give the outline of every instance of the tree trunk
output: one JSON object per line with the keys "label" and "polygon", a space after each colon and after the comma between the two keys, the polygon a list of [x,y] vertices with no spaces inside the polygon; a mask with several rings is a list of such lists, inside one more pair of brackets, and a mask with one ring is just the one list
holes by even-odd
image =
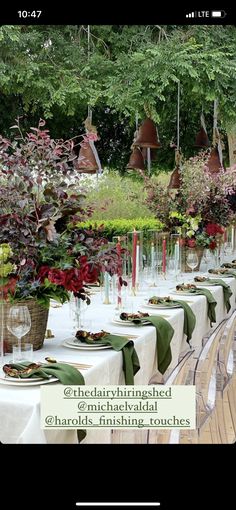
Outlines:
{"label": "tree trunk", "polygon": [[229,160],[230,166],[235,165],[236,163],[236,126],[234,126],[227,130],[228,141],[229,153]]}

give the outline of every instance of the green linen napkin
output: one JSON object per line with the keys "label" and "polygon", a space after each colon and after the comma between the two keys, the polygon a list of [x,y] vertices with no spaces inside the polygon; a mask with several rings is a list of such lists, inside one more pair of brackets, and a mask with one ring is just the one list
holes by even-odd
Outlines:
{"label": "green linen napkin", "polygon": [[204,288],[199,288],[195,289],[189,289],[189,293],[191,294],[198,295],[203,295],[205,296],[207,300],[208,310],[208,316],[210,320],[211,325],[211,327],[213,322],[216,322],[215,308],[217,304],[217,303],[214,297],[210,291],[208,289]]}
{"label": "green linen napkin", "polygon": [[185,333],[187,337],[187,341],[189,344],[189,340],[192,338],[192,334],[194,330],[196,323],[196,317],[191,308],[185,301],[173,300],[172,303],[176,303],[180,305],[183,308],[184,312],[184,333]]}
{"label": "green linen napkin", "polygon": [[211,283],[211,285],[218,286],[222,286],[223,292],[224,302],[227,312],[231,309],[230,298],[232,296],[232,292],[230,286],[225,282],[221,279],[209,279],[203,282],[207,285],[207,281]]}
{"label": "green linen napkin", "polygon": [[122,350],[123,362],[123,368],[125,376],[125,383],[128,385],[134,385],[134,376],[140,368],[139,359],[136,350],[135,350],[133,341],[124,336],[114,335],[108,333],[97,340],[93,340],[89,336],[89,340],[85,337],[80,336],[79,340],[86,343],[95,345],[100,344],[110,345],[116,352]]}
{"label": "green linen napkin", "polygon": [[[184,333],[186,334],[188,343],[192,336],[192,334],[196,324],[196,318],[190,306],[184,301],[173,300],[167,301],[163,300],[163,304],[167,307],[172,307],[173,304],[178,304],[184,311]],[[160,300],[159,302],[161,303],[161,299],[158,297],[153,296],[153,297],[149,299],[156,299]]]}
{"label": "green linen napkin", "polygon": [[228,270],[223,274],[214,273],[215,270],[214,269],[210,269],[207,271],[211,274],[215,274],[218,275],[222,278],[224,278],[224,276],[228,277],[229,276],[236,278],[236,270],[234,271],[231,269]]}
{"label": "green linen napkin", "polygon": [[[6,374],[12,377],[25,379],[28,378],[34,378],[41,377],[44,379],[48,379],[52,376],[58,379],[62,384],[67,385],[84,385],[85,383],[83,375],[74,367],[66,364],[60,363],[56,363],[42,364],[40,365],[29,362],[22,362],[16,364],[12,363],[4,365],[3,370]],[[27,369],[28,367],[28,371],[19,373],[20,372],[16,372],[14,376],[14,370],[20,371]],[[7,369],[11,369],[12,371],[10,374]],[[33,366],[36,365],[36,368]],[[32,369],[30,370],[31,365]]]}
{"label": "green linen napkin", "polygon": [[[12,363],[4,365],[3,370],[9,376],[9,369],[13,371],[11,376],[17,378],[19,377],[23,379],[30,378],[42,377],[44,379],[48,379],[52,376],[57,378],[63,385],[84,385],[85,383],[83,375],[74,367],[66,364],[60,363],[41,364],[38,368],[33,368],[30,371],[13,375],[15,370],[23,370],[29,368],[34,363],[28,362],[20,362],[22,363],[14,364]],[[77,431],[77,435],[79,443],[86,437],[86,431],[81,429]]]}
{"label": "green linen napkin", "polygon": [[172,358],[171,350],[170,345],[172,338],[174,334],[174,329],[168,321],[162,317],[158,316],[146,316],[142,318],[136,318],[130,321],[137,325],[144,323],[144,325],[148,325],[152,324],[156,329],[156,338],[157,360],[157,367],[161,374],[164,374],[171,362]]}

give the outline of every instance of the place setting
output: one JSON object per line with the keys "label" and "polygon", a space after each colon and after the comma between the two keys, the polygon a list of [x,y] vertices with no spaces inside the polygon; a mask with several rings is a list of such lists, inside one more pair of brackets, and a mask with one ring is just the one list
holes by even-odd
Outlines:
{"label": "place setting", "polygon": [[14,306],[10,307],[6,325],[8,330],[12,336],[17,338],[17,343],[13,342],[9,345],[11,352],[8,353],[8,362],[4,363],[1,360],[0,384],[7,385],[12,385],[20,387],[26,386],[30,387],[49,383],[60,382],[63,384],[81,384],[83,377],[79,371],[79,365],[76,367],[68,363],[58,362],[54,359],[49,357],[42,361],[34,361],[38,356],[33,349],[33,343],[21,340],[25,335],[29,335],[32,327],[31,315],[27,306],[19,304]]}

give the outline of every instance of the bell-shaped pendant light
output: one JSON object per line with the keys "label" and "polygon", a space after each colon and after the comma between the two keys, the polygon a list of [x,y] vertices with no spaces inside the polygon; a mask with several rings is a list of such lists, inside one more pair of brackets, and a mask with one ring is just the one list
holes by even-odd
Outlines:
{"label": "bell-shaped pendant light", "polygon": [[83,142],[83,143],[80,150],[77,164],[75,168],[79,173],[83,173],[96,174],[99,168],[95,158],[94,154],[90,145],[89,142]]}
{"label": "bell-shaped pendant light", "polygon": [[161,145],[159,140],[157,131],[156,126],[152,119],[148,118],[144,120],[139,128],[136,140],[135,139],[134,145],[140,147],[144,147],[151,148],[155,149],[160,148]]}
{"label": "bell-shaped pendant light", "polygon": [[181,184],[181,161],[182,157],[179,149],[176,149],[175,152],[175,167],[171,175],[170,181],[168,187],[169,190],[177,190],[180,188]]}
{"label": "bell-shaped pendant light", "polygon": [[215,174],[213,173],[218,173],[224,169],[220,160],[220,158],[218,148],[216,145],[215,147],[213,147],[211,151],[210,156],[206,164],[206,165],[208,168],[210,173]]}
{"label": "bell-shaped pendant light", "polygon": [[141,170],[145,170],[145,168],[143,156],[141,151],[138,147],[134,147],[131,154],[129,162],[126,167],[128,169]]}
{"label": "bell-shaped pendant light", "polygon": [[210,142],[207,133],[203,127],[201,125],[201,127],[196,137],[195,145],[194,146],[198,148],[207,148],[210,146]]}
{"label": "bell-shaped pendant light", "polygon": [[208,137],[207,132],[204,115],[202,111],[200,118],[201,126],[201,127],[196,137],[195,143],[194,146],[201,149],[205,149],[209,147],[210,146],[210,142]]}
{"label": "bell-shaped pendant light", "polygon": [[174,189],[179,189],[181,185],[181,175],[180,168],[177,164],[171,175],[170,181],[168,187],[169,190]]}

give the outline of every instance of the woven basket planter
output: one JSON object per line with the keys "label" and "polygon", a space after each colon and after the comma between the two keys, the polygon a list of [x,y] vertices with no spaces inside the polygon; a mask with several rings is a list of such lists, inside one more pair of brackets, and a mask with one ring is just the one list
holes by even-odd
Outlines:
{"label": "woven basket planter", "polygon": [[[9,303],[4,303],[3,305],[4,315],[3,319],[4,323],[4,331],[3,329],[4,337],[4,352],[12,352],[12,345],[17,343],[17,338],[10,333],[7,328],[7,321],[9,314],[10,308],[13,306],[22,305],[27,306],[31,317],[31,331],[22,337],[22,342],[25,342],[33,344],[33,349],[34,351],[42,348],[45,336],[46,329],[47,325],[48,317],[49,310],[43,307],[34,299],[30,299],[28,300],[20,301],[13,304]],[[0,324],[1,322],[1,311],[2,307],[0,305]]]}

